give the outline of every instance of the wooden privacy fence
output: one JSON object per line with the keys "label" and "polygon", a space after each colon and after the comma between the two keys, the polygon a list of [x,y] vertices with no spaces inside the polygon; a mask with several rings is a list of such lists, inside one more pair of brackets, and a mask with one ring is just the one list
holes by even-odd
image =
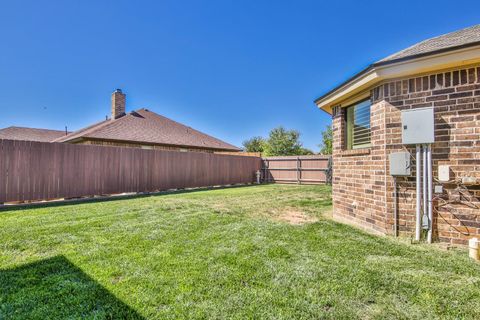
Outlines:
{"label": "wooden privacy fence", "polygon": [[146,150],[135,148],[109,147],[23,141],[0,140],[0,203],[22,201],[42,200],[137,192],[153,192],[163,190],[224,185],[254,183],[256,171],[261,169],[261,158],[193,152],[182,152],[158,150]]}
{"label": "wooden privacy fence", "polygon": [[332,172],[331,165],[331,156],[307,155],[309,156],[294,156],[272,157],[262,158],[262,169],[263,181],[267,182],[317,184],[322,184],[331,183]]}

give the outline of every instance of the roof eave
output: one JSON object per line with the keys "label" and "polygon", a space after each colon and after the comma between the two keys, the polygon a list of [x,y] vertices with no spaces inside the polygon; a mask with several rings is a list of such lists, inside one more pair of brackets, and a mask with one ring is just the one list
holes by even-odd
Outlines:
{"label": "roof eave", "polygon": [[457,66],[472,64],[480,61],[480,42],[476,42],[471,44],[440,50],[426,54],[421,54],[404,58],[378,62],[371,65],[336,87],[314,101],[317,107],[330,114],[332,113],[332,106],[363,90],[383,80],[400,77]]}
{"label": "roof eave", "polygon": [[85,136],[80,138],[69,141],[63,141],[66,142],[73,143],[83,141],[103,141],[110,142],[131,144],[138,145],[164,146],[182,148],[203,149],[207,149],[217,151],[238,151],[238,152],[242,151],[240,148],[233,146],[231,148],[227,147],[222,147],[204,146],[183,144],[179,144],[163,143],[147,141],[134,140],[130,140],[114,139],[110,138],[108,139],[95,137]]}
{"label": "roof eave", "polygon": [[426,57],[443,53],[455,51],[466,49],[478,46],[480,46],[480,41],[475,41],[477,42],[473,42],[457,46],[456,46],[445,48],[440,49],[429,52],[417,54],[399,58],[386,60],[383,61],[381,60],[373,64],[373,66],[379,66],[393,64],[400,62],[417,59],[419,58]]}

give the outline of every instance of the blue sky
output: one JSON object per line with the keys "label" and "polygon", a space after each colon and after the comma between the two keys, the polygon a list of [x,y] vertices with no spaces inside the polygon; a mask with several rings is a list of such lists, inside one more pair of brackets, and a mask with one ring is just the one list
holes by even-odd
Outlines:
{"label": "blue sky", "polygon": [[127,111],[144,107],[239,146],[247,138],[258,135],[266,136],[271,128],[280,125],[301,131],[304,146],[316,150],[321,138],[321,132],[331,117],[314,107],[313,100],[372,62],[424,39],[480,23],[480,1],[281,1],[244,0],[190,1],[0,1],[0,128],[12,125],[57,129],[67,128],[74,130],[103,119],[110,111],[110,93],[120,87],[127,95]]}

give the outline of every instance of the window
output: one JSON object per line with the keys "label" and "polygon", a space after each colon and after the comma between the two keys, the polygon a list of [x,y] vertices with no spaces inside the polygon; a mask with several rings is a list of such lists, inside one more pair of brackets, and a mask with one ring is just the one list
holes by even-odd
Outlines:
{"label": "window", "polygon": [[371,137],[370,122],[370,109],[371,105],[370,100],[365,100],[346,108],[345,113],[345,124],[346,128],[345,133],[345,145],[346,149],[354,149],[366,147],[370,146]]}

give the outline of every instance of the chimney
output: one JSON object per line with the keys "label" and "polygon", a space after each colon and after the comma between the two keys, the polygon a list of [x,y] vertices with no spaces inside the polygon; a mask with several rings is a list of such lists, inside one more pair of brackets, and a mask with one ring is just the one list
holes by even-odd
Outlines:
{"label": "chimney", "polygon": [[112,119],[116,119],[124,115],[125,115],[126,96],[124,93],[123,94],[121,89],[117,89],[112,93],[111,102],[111,107]]}

